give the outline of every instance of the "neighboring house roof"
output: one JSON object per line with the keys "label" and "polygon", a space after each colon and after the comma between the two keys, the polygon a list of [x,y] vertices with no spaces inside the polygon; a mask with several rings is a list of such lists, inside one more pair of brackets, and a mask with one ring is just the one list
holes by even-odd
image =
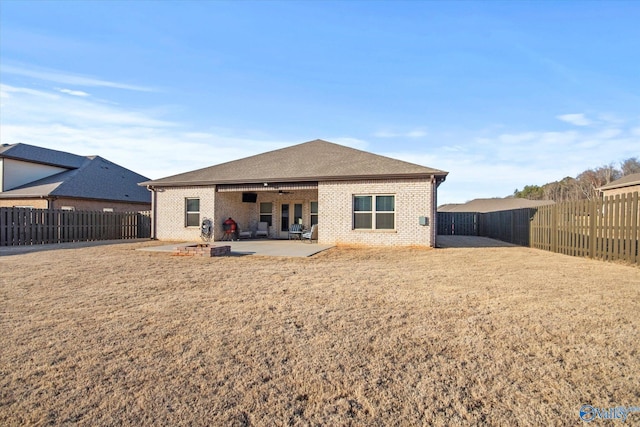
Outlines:
{"label": "neighboring house roof", "polygon": [[53,150],[44,148],[21,143],[15,144],[6,144],[0,145],[0,157],[37,163],[68,168],[79,168],[86,161],[86,157],[56,150]]}
{"label": "neighboring house roof", "polygon": [[[9,150],[0,151],[0,156],[20,160],[58,166],[65,166],[71,169],[0,193],[0,198],[6,199],[40,197],[62,197],[92,199],[138,203],[150,203],[150,193],[144,188],[136,184],[148,180],[148,178],[98,156],[79,156],[71,154],[64,156],[62,152],[44,149],[23,144],[15,144],[23,147],[18,152],[22,157],[15,157],[15,151]],[[52,159],[46,159],[42,158],[43,151],[52,151]],[[43,161],[36,160],[26,157],[28,153],[36,154],[35,158]],[[5,145],[0,149],[7,149]],[[9,151],[11,156],[5,155]],[[78,158],[83,161],[78,163]]]}
{"label": "neighboring house roof", "polygon": [[167,186],[283,182],[358,179],[428,176],[434,175],[441,181],[445,179],[447,172],[414,164],[320,140],[316,140],[289,147],[193,171],[143,183],[139,185]]}
{"label": "neighboring house roof", "polygon": [[640,185],[640,173],[630,174],[625,176],[599,188],[602,192],[604,190],[608,190],[625,187],[629,186]]}
{"label": "neighboring house roof", "polygon": [[486,199],[475,199],[463,204],[448,204],[440,206],[437,210],[439,212],[475,212],[484,213],[516,209],[531,208],[553,204],[556,202],[549,200],[532,200],[520,198],[488,198]]}

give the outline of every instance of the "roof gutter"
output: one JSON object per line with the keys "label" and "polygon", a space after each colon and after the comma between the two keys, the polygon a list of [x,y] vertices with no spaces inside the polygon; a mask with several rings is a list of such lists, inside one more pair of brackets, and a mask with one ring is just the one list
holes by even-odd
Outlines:
{"label": "roof gutter", "polygon": [[404,179],[436,178],[440,183],[444,181],[449,172],[444,172],[419,174],[392,174],[382,175],[378,174],[345,176],[329,176],[307,177],[281,178],[267,177],[241,180],[235,179],[209,181],[211,180],[191,181],[173,181],[163,182],[149,181],[138,184],[147,186],[160,187],[195,186],[205,186],[221,184],[257,184],[267,182],[271,183],[290,182],[334,181],[369,180]]}

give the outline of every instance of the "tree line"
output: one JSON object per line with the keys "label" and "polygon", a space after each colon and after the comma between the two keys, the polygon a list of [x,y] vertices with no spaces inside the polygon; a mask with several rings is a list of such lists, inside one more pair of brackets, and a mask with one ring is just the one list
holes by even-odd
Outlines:
{"label": "tree line", "polygon": [[552,200],[557,202],[581,200],[587,199],[590,200],[599,197],[599,193],[598,188],[608,184],[624,176],[636,173],[640,173],[640,162],[637,158],[633,157],[622,161],[618,169],[613,163],[595,168],[585,170],[575,177],[566,177],[561,180],[545,184],[541,186],[535,185],[527,185],[521,190],[516,189],[513,194],[514,197],[535,200]]}

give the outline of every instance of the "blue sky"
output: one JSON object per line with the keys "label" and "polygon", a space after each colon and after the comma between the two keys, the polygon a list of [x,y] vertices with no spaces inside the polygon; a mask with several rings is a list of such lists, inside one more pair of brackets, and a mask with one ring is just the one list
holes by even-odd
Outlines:
{"label": "blue sky", "polygon": [[504,197],[527,184],[542,184],[640,154],[640,2],[590,1],[509,1],[491,2],[455,1],[305,1],[295,2],[141,1],[73,2],[0,0],[0,137],[3,143],[22,142],[86,155],[97,154],[154,179],[319,138],[451,172],[439,191],[439,203],[461,202],[480,197]]}

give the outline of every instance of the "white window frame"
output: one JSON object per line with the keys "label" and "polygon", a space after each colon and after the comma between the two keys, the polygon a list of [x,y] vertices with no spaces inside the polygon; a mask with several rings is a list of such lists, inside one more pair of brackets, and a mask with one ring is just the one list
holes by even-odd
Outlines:
{"label": "white window frame", "polygon": [[[318,202],[314,200],[310,201],[309,205],[310,219],[309,224],[310,228],[313,224],[317,224],[318,220],[318,209],[319,211]],[[313,204],[315,204],[316,209],[314,213]],[[315,222],[314,220],[315,217]]]}
{"label": "white window frame", "polygon": [[[198,197],[186,197],[185,200],[184,210],[185,214],[185,227],[189,228],[190,227],[200,227],[200,198]],[[189,201],[191,200],[198,200],[198,211],[189,211],[188,209]],[[195,215],[193,214],[198,214],[198,219],[197,224],[193,225],[189,225],[189,215]]]}
{"label": "white window frame", "polygon": [[[259,217],[261,222],[267,222],[271,227],[273,224],[273,209],[274,203],[272,202],[260,202],[259,205]],[[262,206],[267,204],[271,205],[271,209],[267,212],[267,211],[262,212]],[[262,216],[267,216],[270,218],[269,221],[262,221]]]}
{"label": "white window frame", "polygon": [[[396,230],[396,194],[381,193],[383,194],[354,194],[352,198],[352,229],[355,230],[394,231]],[[393,213],[393,228],[379,228],[377,224],[377,213]],[[393,201],[394,207],[393,211],[376,210],[377,201],[377,197],[393,197]],[[371,211],[355,211],[356,205],[356,197],[371,197]],[[356,228],[356,213],[361,214],[367,214],[371,215],[371,228]]]}

